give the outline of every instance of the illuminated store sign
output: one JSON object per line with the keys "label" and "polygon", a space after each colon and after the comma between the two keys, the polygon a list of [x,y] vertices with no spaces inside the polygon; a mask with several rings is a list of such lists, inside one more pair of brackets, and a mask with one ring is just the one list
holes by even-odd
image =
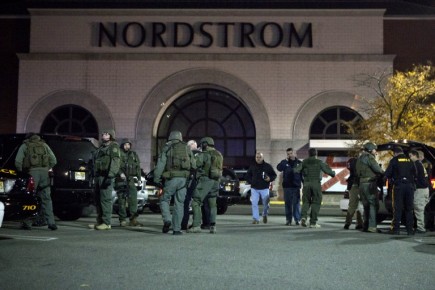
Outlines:
{"label": "illuminated store sign", "polygon": [[198,22],[193,24],[184,22],[171,22],[167,23],[159,22],[150,22],[146,23],[134,22],[111,22],[105,23],[99,22],[96,26],[98,29],[98,47],[110,47],[125,46],[133,48],[144,46],[153,47],[169,47],[182,48],[193,46],[202,48],[217,47],[225,48],[230,47],[247,48],[264,47],[268,48],[285,47],[289,48],[296,47],[313,47],[312,27],[312,23],[303,23],[299,25],[292,23],[260,22],[262,23],[238,22]]}

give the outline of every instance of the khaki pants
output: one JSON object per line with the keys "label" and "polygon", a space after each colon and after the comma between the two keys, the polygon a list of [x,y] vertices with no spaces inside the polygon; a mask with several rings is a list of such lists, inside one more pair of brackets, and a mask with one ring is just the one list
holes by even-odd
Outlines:
{"label": "khaki pants", "polygon": [[416,229],[421,231],[425,231],[425,227],[424,222],[425,218],[424,215],[424,211],[425,207],[429,200],[429,188],[417,188],[417,189],[414,193],[414,212],[416,219],[417,223],[417,227]]}

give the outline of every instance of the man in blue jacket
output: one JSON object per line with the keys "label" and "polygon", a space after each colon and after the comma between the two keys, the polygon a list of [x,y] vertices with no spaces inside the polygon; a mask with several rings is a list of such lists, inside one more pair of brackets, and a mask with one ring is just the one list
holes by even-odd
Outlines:
{"label": "man in blue jacket", "polygon": [[263,223],[267,223],[267,218],[269,206],[269,188],[270,182],[273,182],[276,178],[276,174],[274,170],[270,164],[265,162],[262,152],[257,152],[255,157],[256,163],[249,167],[246,178],[247,182],[251,184],[251,200],[252,208],[253,224],[259,224],[259,214],[258,203],[261,195],[263,206]]}
{"label": "man in blue jacket", "polygon": [[294,220],[296,225],[300,225],[299,224],[301,218],[300,205],[300,192],[302,180],[302,176],[301,173],[295,173],[293,169],[302,162],[296,158],[296,154],[291,147],[286,150],[287,155],[287,159],[282,160],[277,166],[277,170],[280,172],[283,172],[283,180],[282,184],[284,192],[285,209],[286,221],[286,225],[289,226],[292,224],[292,217]]}

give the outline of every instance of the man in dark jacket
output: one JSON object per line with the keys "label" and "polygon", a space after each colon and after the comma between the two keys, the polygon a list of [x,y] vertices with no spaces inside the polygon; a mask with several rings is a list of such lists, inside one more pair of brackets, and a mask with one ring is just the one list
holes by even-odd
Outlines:
{"label": "man in dark jacket", "polygon": [[302,227],[308,227],[306,222],[309,208],[311,207],[310,220],[310,228],[320,228],[320,226],[317,222],[322,200],[322,191],[321,186],[322,172],[334,177],[336,173],[325,163],[317,158],[317,150],[314,148],[309,148],[309,157],[302,162],[295,170],[295,172],[301,172],[304,178],[303,197],[302,211],[301,216],[302,216],[301,223]]}
{"label": "man in dark jacket", "polygon": [[283,172],[283,180],[282,184],[284,192],[285,209],[286,221],[286,225],[289,226],[292,224],[292,217],[294,220],[296,225],[300,225],[299,224],[301,218],[300,207],[300,192],[302,180],[302,176],[301,173],[295,173],[294,170],[301,162],[300,160],[296,158],[296,155],[292,148],[288,148],[286,151],[287,155],[287,159],[282,160],[277,166],[277,170],[280,172]]}
{"label": "man in dark jacket", "polygon": [[394,156],[391,160],[385,172],[385,176],[390,180],[390,184],[393,184],[392,198],[393,204],[393,217],[390,234],[400,234],[400,228],[402,213],[404,208],[406,220],[406,229],[408,235],[414,235],[413,227],[414,223],[413,212],[414,194],[415,188],[416,168],[414,162],[404,154],[402,148],[398,147],[393,148]]}
{"label": "man in dark jacket", "polygon": [[263,206],[263,223],[267,223],[267,218],[269,207],[269,187],[270,183],[274,181],[277,175],[274,170],[270,164],[265,162],[262,152],[257,152],[255,157],[256,163],[248,168],[246,178],[247,182],[251,184],[251,200],[252,208],[253,224],[259,224],[259,214],[258,203],[261,195]]}

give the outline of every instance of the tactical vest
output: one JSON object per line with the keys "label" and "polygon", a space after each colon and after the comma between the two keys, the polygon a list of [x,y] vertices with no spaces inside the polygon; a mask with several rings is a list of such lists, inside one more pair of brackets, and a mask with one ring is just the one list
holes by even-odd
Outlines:
{"label": "tactical vest", "polygon": [[356,169],[357,177],[359,177],[362,183],[363,182],[367,182],[372,180],[376,177],[376,173],[374,172],[370,166],[371,161],[369,160],[372,159],[375,163],[376,161],[372,155],[368,153],[362,153],[358,159],[357,160],[356,165]]}
{"label": "tactical vest", "polygon": [[102,146],[97,150],[95,158],[95,172],[99,174],[107,174],[110,169],[112,153],[111,153],[113,149],[113,145],[117,144],[113,142],[108,146]]}
{"label": "tactical vest", "polygon": [[49,165],[49,155],[47,149],[43,140],[31,141],[33,140],[27,140],[29,141],[25,141],[27,148],[25,152],[25,157],[23,161],[23,168],[30,169],[28,168],[43,167],[48,167]]}
{"label": "tactical vest", "polygon": [[221,153],[217,150],[213,149],[215,150],[207,150],[207,151],[203,153],[208,155],[207,162],[205,162],[203,170],[204,170],[204,174],[210,178],[211,179],[218,180],[222,175],[223,161],[223,157]]}
{"label": "tactical vest", "polygon": [[186,143],[179,141],[181,142],[172,143],[166,153],[167,159],[165,170],[170,172],[173,171],[188,171],[191,169],[190,150]]}
{"label": "tactical vest", "polygon": [[122,152],[121,155],[122,158],[121,163],[121,168],[124,173],[128,176],[136,176],[139,170],[139,159],[136,153],[137,152],[129,151],[127,152]]}
{"label": "tactical vest", "polygon": [[320,181],[321,179],[321,160],[314,158],[308,158],[303,161],[303,174],[305,181],[309,182],[312,181]]}

